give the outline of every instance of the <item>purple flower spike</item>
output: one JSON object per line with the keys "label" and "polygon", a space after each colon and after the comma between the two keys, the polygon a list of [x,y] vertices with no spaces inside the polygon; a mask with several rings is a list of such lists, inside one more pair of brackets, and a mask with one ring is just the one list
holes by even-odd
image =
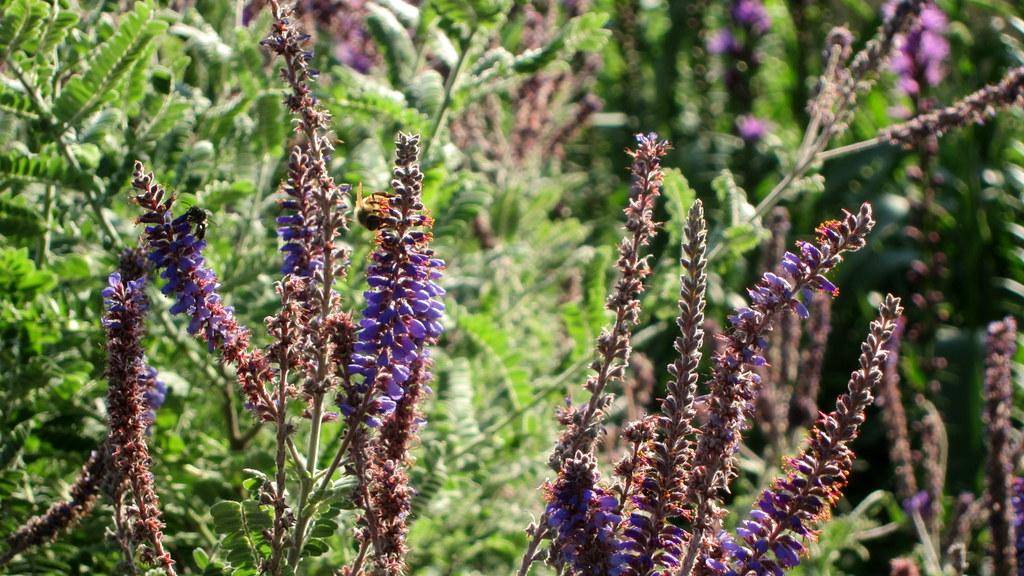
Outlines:
{"label": "purple flower spike", "polygon": [[439,321],[445,310],[440,298],[445,292],[437,283],[445,264],[435,257],[429,246],[432,221],[426,214],[420,197],[423,177],[418,165],[419,137],[400,134],[397,140],[395,177],[377,236],[377,246],[367,270],[367,280],[370,287],[364,294],[366,302],[349,369],[350,373],[360,377],[360,382],[352,384],[339,398],[341,409],[349,417],[380,419],[391,414],[407,390],[415,362],[426,358],[426,346],[436,342],[444,329]]}
{"label": "purple flower spike", "polygon": [[804,540],[812,538],[817,524],[830,514],[830,510],[841,496],[853,464],[854,455],[849,446],[857,438],[867,408],[873,400],[871,389],[880,381],[887,354],[885,344],[891,337],[902,310],[899,299],[891,296],[886,297],[862,347],[858,370],[851,374],[847,393],[840,397],[833,412],[820,415],[810,433],[807,447],[802,454],[789,460],[787,475],[774,481],[770,488],[763,492],[746,520],[741,522],[737,531],[739,542],[727,534],[719,534],[719,540],[726,554],[725,560],[709,559],[704,563],[716,573],[727,576],[781,576],[785,571],[798,565],[805,548]]}
{"label": "purple flower spike", "polygon": [[553,535],[551,564],[559,568],[567,568],[571,574],[619,574],[613,556],[615,546],[614,529],[621,519],[617,513],[618,503],[616,498],[598,486],[596,463],[592,455],[578,452],[574,457],[565,461],[556,482],[545,487],[548,504],[546,511],[547,524]]}
{"label": "purple flower spike", "polygon": [[686,488],[686,504],[694,509],[694,534],[688,547],[684,571],[692,567],[695,559],[703,566],[705,559],[695,556],[704,538],[714,535],[712,528],[720,513],[719,496],[727,487],[743,430],[748,426],[761,385],[760,375],[751,369],[764,362],[763,352],[767,344],[766,337],[781,314],[798,308],[798,296],[806,290],[820,290],[829,287],[820,280],[841,262],[843,253],[858,250],[866,244],[866,236],[875,225],[870,205],[863,204],[857,214],[845,213],[842,220],[825,222],[817,228],[818,243],[799,242],[799,254],[786,253],[780,267],[789,278],[767,273],[749,292],[751,299],[750,306],[738,309],[728,319],[731,325],[728,335],[721,337],[718,351],[713,359],[714,369],[710,385],[709,420],[699,439]]}
{"label": "purple flower spike", "polygon": [[223,360],[235,366],[238,380],[247,399],[247,406],[264,420],[273,420],[274,408],[263,387],[271,374],[268,361],[262,351],[249,349],[250,332],[238,324],[231,308],[224,305],[217,291],[219,284],[213,271],[206,266],[202,251],[206,244],[193,233],[191,221],[187,213],[175,218],[172,213],[175,197],[167,194],[140,162],[136,162],[132,184],[136,191],[133,201],[146,211],[137,221],[145,225],[144,240],[148,249],[148,258],[166,282],[162,288],[164,294],[176,298],[170,312],[189,316],[188,332],[205,341],[211,351],[218,350]]}

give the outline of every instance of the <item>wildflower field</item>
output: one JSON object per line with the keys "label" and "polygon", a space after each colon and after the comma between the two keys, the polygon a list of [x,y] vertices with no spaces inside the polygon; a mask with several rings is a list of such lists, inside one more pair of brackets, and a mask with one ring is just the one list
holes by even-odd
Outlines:
{"label": "wildflower field", "polygon": [[1012,0],[0,0],[0,575],[651,576],[1021,576],[1024,572],[1024,371],[1017,323],[1024,318],[1024,4]]}

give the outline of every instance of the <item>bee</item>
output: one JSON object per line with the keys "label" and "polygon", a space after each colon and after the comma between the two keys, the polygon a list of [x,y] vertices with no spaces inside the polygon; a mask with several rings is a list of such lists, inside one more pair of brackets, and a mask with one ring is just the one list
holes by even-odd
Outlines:
{"label": "bee", "polygon": [[362,189],[362,184],[360,183],[357,189],[356,199],[354,211],[355,218],[358,223],[364,227],[372,231],[376,231],[382,227],[389,207],[388,202],[388,195],[381,192],[372,193],[364,197]]}
{"label": "bee", "polygon": [[194,235],[197,240],[203,240],[209,224],[209,219],[210,213],[206,210],[198,206],[193,205],[186,211],[184,215],[187,222],[194,226]]}

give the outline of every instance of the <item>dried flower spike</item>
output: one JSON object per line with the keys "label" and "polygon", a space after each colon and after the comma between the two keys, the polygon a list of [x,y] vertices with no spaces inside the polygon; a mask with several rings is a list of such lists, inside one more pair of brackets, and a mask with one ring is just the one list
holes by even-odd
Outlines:
{"label": "dried flower spike", "polygon": [[940,136],[954,129],[971,124],[981,124],[1001,109],[1013,106],[1024,106],[1024,67],[1019,67],[1009,71],[999,83],[987,86],[971,94],[952,105],[914,118],[883,130],[878,138],[913,149],[923,138],[930,136]]}
{"label": "dried flower spike", "polygon": [[991,534],[994,571],[995,576],[1013,576],[1017,574],[1016,550],[1014,532],[1012,461],[1012,426],[1010,418],[1013,392],[1012,369],[1012,359],[1016,349],[1017,327],[1014,318],[1008,317],[1001,321],[991,323],[988,328],[985,379],[985,411],[984,415],[989,453],[986,469],[987,489],[989,504],[989,525]]}
{"label": "dried flower spike", "polygon": [[621,380],[630,351],[630,335],[639,318],[640,308],[639,297],[645,289],[644,280],[651,270],[642,250],[656,233],[657,227],[653,213],[656,200],[660,196],[663,177],[661,161],[670,148],[670,144],[653,133],[636,135],[637,148],[626,152],[633,158],[631,169],[632,181],[628,205],[625,209],[627,234],[619,246],[619,256],[616,264],[620,277],[606,302],[606,308],[615,315],[614,323],[599,336],[597,344],[598,358],[590,365],[594,373],[589,377],[585,387],[592,395],[586,406],[568,406],[558,418],[566,427],[549,459],[549,466],[558,472],[564,459],[575,457],[577,451],[590,452],[599,433],[604,411],[611,399],[605,392],[608,383]]}
{"label": "dried flower spike", "polygon": [[48,508],[46,512],[29,520],[6,538],[7,549],[0,556],[0,567],[5,565],[16,556],[36,546],[54,541],[61,532],[68,530],[90,513],[95,505],[103,480],[108,468],[108,447],[104,445],[93,451],[70,490],[70,496],[68,500],[55,503]]}
{"label": "dried flower spike", "polygon": [[109,438],[108,443],[112,473],[121,477],[130,489],[133,505],[129,512],[135,542],[145,544],[143,560],[160,566],[168,576],[175,575],[173,558],[163,549],[162,520],[150,466],[151,462],[145,435],[151,421],[146,396],[152,385],[151,371],[145,363],[141,340],[144,332],[143,323],[148,307],[148,300],[144,293],[145,277],[126,280],[119,271],[109,276],[108,286],[103,292],[106,311],[103,322],[107,338],[107,358]]}

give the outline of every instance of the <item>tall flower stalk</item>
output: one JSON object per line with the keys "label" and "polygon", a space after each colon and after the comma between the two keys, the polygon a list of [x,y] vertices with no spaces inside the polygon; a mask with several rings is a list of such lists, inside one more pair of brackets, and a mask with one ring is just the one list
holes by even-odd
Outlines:
{"label": "tall flower stalk", "polygon": [[[619,277],[604,306],[615,315],[613,323],[600,334],[596,347],[597,357],[591,364],[592,373],[584,386],[591,396],[587,403],[581,406],[569,405],[557,416],[564,429],[548,461],[550,467],[560,475],[572,471],[577,478],[588,478],[573,472],[586,465],[587,455],[592,453],[594,443],[601,429],[604,413],[613,398],[605,391],[608,385],[622,380],[630,350],[631,331],[639,320],[640,306],[639,297],[645,289],[644,280],[650,272],[647,255],[642,254],[657,230],[654,214],[655,202],[660,195],[663,176],[661,161],[670,148],[670,144],[652,133],[636,135],[637,148],[626,151],[632,158],[631,172],[632,180],[628,203],[624,210],[626,235],[619,244],[617,264]],[[522,559],[518,575],[525,576],[538,555],[540,542],[547,536],[555,536],[555,548],[563,548],[564,531],[560,532],[556,526],[550,526],[550,504],[556,501],[549,498],[549,509],[537,524],[530,527],[531,541]],[[565,471],[565,463],[573,461],[572,470]],[[570,484],[585,490],[578,481]],[[555,485],[568,483],[560,479]],[[555,493],[549,488],[548,495]]]}
{"label": "tall flower stalk", "polygon": [[667,369],[671,375],[666,396],[661,405],[661,414],[657,419],[657,434],[638,476],[638,490],[632,498],[630,514],[624,525],[618,556],[618,574],[647,575],[657,568],[677,568],[684,540],[683,531],[668,521],[684,514],[683,501],[688,471],[687,465],[693,457],[695,430],[695,400],[699,375],[697,371],[702,355],[705,294],[707,288],[706,227],[701,200],[696,200],[689,211],[680,261],[684,271],[680,278],[677,324],[681,334],[675,340],[676,361]]}
{"label": "tall flower stalk", "polygon": [[798,254],[786,253],[782,266],[787,279],[768,271],[750,291],[751,303],[729,317],[731,327],[713,361],[709,403],[710,420],[701,432],[687,485],[686,502],[693,511],[692,531],[680,573],[689,576],[702,551],[707,552],[706,537],[712,537],[721,515],[721,497],[734,475],[734,462],[741,435],[747,425],[760,384],[755,368],[766,363],[763,354],[767,337],[780,314],[791,309],[805,319],[809,314],[805,304],[796,299],[817,290],[835,294],[839,290],[824,276],[841,262],[845,253],[861,249],[874,223],[870,205],[863,204],[857,214],[845,213],[842,220],[827,222],[818,227],[818,243],[800,242]]}
{"label": "tall flower stalk", "polygon": [[[430,249],[432,221],[422,202],[422,173],[419,166],[420,136],[400,133],[397,138],[391,193],[387,195],[367,275],[369,289],[364,292],[365,306],[348,371],[351,376],[337,398],[347,425],[342,447],[350,457],[348,469],[358,481],[356,500],[362,511],[360,538],[373,545],[375,566],[385,574],[401,574],[404,570],[405,519],[410,511],[412,493],[404,481],[408,449],[419,425],[417,407],[430,379],[429,345],[436,343],[442,332],[443,290],[438,283],[445,265]],[[380,431],[372,443],[370,436],[372,429]]]}
{"label": "tall flower stalk", "polygon": [[304,47],[310,39],[293,24],[291,11],[272,0],[270,6],[274,21],[269,35],[261,44],[282,60],[281,76],[291,89],[284,102],[295,118],[295,130],[299,140],[291,149],[281,205],[284,214],[277,218],[278,234],[283,243],[281,250],[285,255],[282,267],[283,278],[278,289],[281,299],[281,312],[267,325],[275,339],[273,355],[278,368],[275,408],[277,434],[276,473],[274,489],[268,493],[275,510],[272,552],[267,568],[268,573],[277,574],[282,570],[286,535],[295,522],[289,564],[296,563],[306,538],[305,530],[309,519],[305,506],[313,484],[304,480],[299,488],[297,520],[293,518],[285,500],[287,447],[291,426],[286,420],[288,400],[293,390],[289,383],[289,375],[301,380],[310,426],[305,462],[306,474],[311,478],[318,474],[320,433],[323,420],[332,416],[324,413],[325,395],[347,376],[351,336],[355,329],[350,316],[341,309],[340,298],[334,287],[347,273],[349,252],[338,244],[338,234],[346,228],[347,198],[350,186],[336,184],[329,171],[333,146],[327,134],[331,128],[331,115],[318,101],[311,87],[318,74],[310,65],[313,54]]}
{"label": "tall flower stalk", "polygon": [[600,429],[603,413],[611,398],[605,391],[609,383],[621,381],[630,350],[631,330],[639,321],[640,306],[639,297],[645,289],[644,280],[651,270],[643,251],[655,234],[658,226],[654,219],[653,212],[656,200],[660,196],[663,177],[661,160],[670,148],[670,144],[652,133],[636,135],[637,148],[626,151],[633,159],[631,170],[632,182],[628,204],[625,210],[627,235],[620,243],[617,264],[620,276],[606,302],[606,308],[615,315],[614,323],[602,333],[597,342],[597,359],[590,365],[594,373],[583,386],[591,395],[589,401],[582,407],[571,406],[559,417],[566,427],[549,459],[549,466],[558,472],[563,461],[574,456],[576,451],[590,452]]}
{"label": "tall flower stalk", "polygon": [[103,292],[106,312],[103,319],[107,340],[107,376],[109,384],[107,400],[109,425],[108,447],[110,454],[111,473],[122,479],[130,492],[132,505],[129,509],[128,516],[133,541],[144,544],[142,558],[145,562],[159,565],[167,576],[175,576],[174,561],[163,548],[162,521],[151,469],[151,461],[145,435],[152,418],[146,397],[153,386],[153,373],[145,362],[141,339],[144,334],[143,324],[149,303],[144,291],[146,276],[132,277],[115,271],[108,279],[108,286]]}
{"label": "tall flower stalk", "polygon": [[1008,317],[1001,321],[991,323],[988,328],[985,379],[985,410],[984,415],[989,453],[986,468],[986,483],[989,502],[989,524],[995,576],[1015,576],[1018,570],[1016,552],[1013,500],[1012,425],[1010,420],[1013,390],[1012,369],[1012,359],[1016,349],[1017,327],[1014,318]]}
{"label": "tall flower stalk", "polygon": [[788,461],[786,477],[778,479],[758,498],[755,507],[737,529],[739,541],[728,535],[721,535],[720,540],[726,553],[726,560],[708,559],[708,566],[723,576],[771,575],[796,566],[805,550],[807,540],[813,537],[816,524],[828,518],[831,509],[840,498],[851,471],[854,458],[850,445],[857,437],[865,418],[865,411],[873,400],[872,389],[880,380],[887,353],[884,348],[902,311],[899,299],[888,294],[883,302],[866,340],[862,343],[858,369],[851,374],[847,392],[839,398],[834,411],[820,416],[809,434],[809,444],[801,455]]}

